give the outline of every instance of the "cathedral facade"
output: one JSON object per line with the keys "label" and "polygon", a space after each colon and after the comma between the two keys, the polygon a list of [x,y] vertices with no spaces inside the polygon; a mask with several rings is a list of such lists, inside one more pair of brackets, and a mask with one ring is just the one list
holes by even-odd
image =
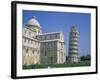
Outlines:
{"label": "cathedral facade", "polygon": [[22,40],[23,38],[22,43],[22,61],[23,65],[39,64],[62,64],[66,62],[66,52],[65,45],[64,36],[63,32],[54,32],[44,33],[42,32],[42,28],[40,24],[36,19],[35,17],[32,17],[27,23],[26,25],[21,28],[23,28],[22,31]]}

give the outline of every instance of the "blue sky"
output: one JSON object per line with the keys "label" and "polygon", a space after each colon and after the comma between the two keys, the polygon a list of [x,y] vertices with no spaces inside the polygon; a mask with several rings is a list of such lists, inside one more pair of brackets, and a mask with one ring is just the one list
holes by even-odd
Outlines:
{"label": "blue sky", "polygon": [[36,16],[36,19],[39,21],[42,28],[42,30],[44,33],[49,32],[56,32],[61,31],[63,32],[65,37],[66,49],[67,53],[66,53],[68,56],[68,48],[69,38],[69,34],[71,26],[76,25],[79,31],[79,56],[83,55],[90,54],[90,36],[91,24],[90,26],[91,15],[88,13],[75,13],[71,12],[73,13],[69,12],[59,12],[43,11],[35,11],[27,10],[23,10],[23,15],[22,13],[23,17],[22,15],[23,19],[22,24],[25,25],[28,21],[29,20],[33,17],[31,16]]}

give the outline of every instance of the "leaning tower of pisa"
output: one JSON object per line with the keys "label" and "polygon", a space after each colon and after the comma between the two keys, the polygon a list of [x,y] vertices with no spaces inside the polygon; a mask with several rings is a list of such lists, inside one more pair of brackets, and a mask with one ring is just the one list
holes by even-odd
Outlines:
{"label": "leaning tower of pisa", "polygon": [[69,47],[68,58],[68,62],[74,64],[74,63],[78,63],[78,51],[79,37],[79,33],[77,28],[75,27],[77,26],[72,26],[71,29],[69,36]]}

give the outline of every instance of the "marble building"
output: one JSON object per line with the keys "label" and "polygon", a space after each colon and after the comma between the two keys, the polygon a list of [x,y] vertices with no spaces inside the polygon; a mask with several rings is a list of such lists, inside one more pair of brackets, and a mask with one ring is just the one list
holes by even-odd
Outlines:
{"label": "marble building", "polygon": [[68,62],[71,63],[78,63],[78,51],[79,37],[79,32],[77,28],[75,27],[77,26],[72,26],[71,29],[69,37],[69,49]]}
{"label": "marble building", "polygon": [[42,28],[38,20],[34,17],[33,17],[21,28],[23,28],[22,31],[23,34],[22,35],[23,42],[22,45],[22,61],[23,65],[39,64],[62,64],[66,62],[66,52],[65,45],[64,36],[63,32],[54,32],[44,33],[42,32]]}

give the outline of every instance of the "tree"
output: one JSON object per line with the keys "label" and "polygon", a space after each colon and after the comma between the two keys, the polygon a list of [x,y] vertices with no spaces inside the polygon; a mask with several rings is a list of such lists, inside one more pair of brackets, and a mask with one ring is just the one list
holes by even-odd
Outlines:
{"label": "tree", "polygon": [[83,61],[87,60],[86,59],[86,57],[85,56],[81,56],[80,60]]}
{"label": "tree", "polygon": [[91,60],[91,57],[89,53],[87,56],[86,54],[86,59],[89,60]]}
{"label": "tree", "polygon": [[81,56],[80,59],[82,61],[91,60],[91,58],[90,54],[89,54],[85,56]]}

